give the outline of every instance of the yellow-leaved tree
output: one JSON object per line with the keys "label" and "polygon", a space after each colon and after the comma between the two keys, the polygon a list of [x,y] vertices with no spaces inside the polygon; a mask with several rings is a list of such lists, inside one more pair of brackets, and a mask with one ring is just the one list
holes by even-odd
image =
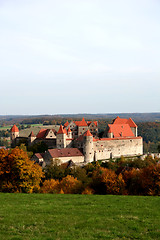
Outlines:
{"label": "yellow-leaved tree", "polygon": [[40,166],[29,159],[27,153],[21,149],[17,147],[11,150],[0,149],[0,191],[7,192],[26,192],[30,193],[39,189],[39,184],[40,186],[41,179],[44,175],[43,174],[42,169]]}

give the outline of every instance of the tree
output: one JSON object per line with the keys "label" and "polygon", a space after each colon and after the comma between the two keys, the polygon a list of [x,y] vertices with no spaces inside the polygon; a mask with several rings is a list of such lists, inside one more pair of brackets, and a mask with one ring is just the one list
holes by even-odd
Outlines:
{"label": "tree", "polygon": [[82,188],[82,186],[81,182],[72,176],[69,175],[67,176],[61,180],[60,184],[60,188],[62,189],[65,194],[67,194],[80,193]]}
{"label": "tree", "polygon": [[122,194],[123,191],[125,186],[125,183],[121,174],[120,174],[117,176],[115,172],[113,170],[100,167],[93,172],[93,176],[92,177],[93,181],[92,186],[96,193],[103,194]]}
{"label": "tree", "polygon": [[45,180],[42,187],[41,188],[41,192],[44,193],[60,193],[60,189],[59,182],[60,181],[52,179],[50,180]]}
{"label": "tree", "polygon": [[156,164],[156,165],[149,166],[141,170],[141,185],[143,190],[143,194],[146,195],[160,195],[160,164]]}
{"label": "tree", "polygon": [[42,153],[46,151],[47,149],[48,151],[48,146],[47,145],[44,141],[40,141],[40,142],[33,144],[35,145],[28,146],[28,151],[30,151],[34,153]]}
{"label": "tree", "polygon": [[39,187],[43,174],[42,170],[40,166],[29,159],[27,153],[17,147],[10,151],[2,149],[0,149],[0,190],[6,192],[26,192],[30,193],[39,189]]}
{"label": "tree", "polygon": [[47,180],[51,179],[55,179],[62,180],[62,178],[66,176],[65,173],[65,169],[60,166],[62,165],[59,165],[59,159],[55,159],[52,163],[51,161],[51,164],[47,165],[44,170],[45,176],[45,177]]}
{"label": "tree", "polygon": [[141,171],[138,169],[132,168],[128,170],[125,170],[123,173],[123,178],[125,182],[126,186],[126,194],[133,195],[140,195],[142,194],[141,181],[140,174],[141,176]]}

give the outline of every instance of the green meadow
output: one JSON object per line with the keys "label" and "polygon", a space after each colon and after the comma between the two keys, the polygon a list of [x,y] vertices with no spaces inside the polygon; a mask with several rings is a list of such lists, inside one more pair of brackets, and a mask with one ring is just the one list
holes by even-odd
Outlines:
{"label": "green meadow", "polygon": [[0,193],[0,200],[1,204],[0,213],[0,239],[5,240],[10,239],[14,240],[27,239],[39,240],[43,239],[52,240],[74,240],[79,239],[83,240],[98,239],[148,239],[160,239],[160,197],[129,196],[93,195],[88,195],[40,194],[18,194]]}

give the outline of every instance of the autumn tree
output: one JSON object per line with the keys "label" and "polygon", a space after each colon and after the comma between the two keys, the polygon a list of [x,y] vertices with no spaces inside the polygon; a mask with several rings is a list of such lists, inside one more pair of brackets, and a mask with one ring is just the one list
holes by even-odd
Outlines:
{"label": "autumn tree", "polygon": [[160,164],[156,164],[156,165],[149,166],[141,170],[141,184],[143,191],[143,195],[159,195],[160,197]]}
{"label": "autumn tree", "polygon": [[30,160],[26,152],[17,147],[9,151],[8,150],[0,149],[0,190],[6,192],[28,192],[30,193],[39,189],[39,185],[43,176],[43,173],[41,167],[37,164]]}
{"label": "autumn tree", "polygon": [[65,177],[61,180],[60,185],[60,187],[63,191],[65,194],[81,193],[82,186],[81,182],[72,176],[69,175]]}
{"label": "autumn tree", "polygon": [[117,175],[116,174],[113,170],[100,167],[98,167],[93,173],[92,180],[93,178],[93,181],[92,186],[96,193],[103,194],[122,194],[124,189],[125,183],[121,174]]}
{"label": "autumn tree", "polygon": [[54,179],[49,179],[51,180],[45,180],[42,187],[41,188],[41,192],[44,193],[60,193],[61,188],[60,190],[60,188],[59,181]]}
{"label": "autumn tree", "polygon": [[125,182],[126,186],[126,194],[133,195],[140,195],[142,194],[141,181],[140,177],[141,173],[141,170],[133,168],[132,168],[128,170],[126,170],[121,174],[123,174],[123,178]]}

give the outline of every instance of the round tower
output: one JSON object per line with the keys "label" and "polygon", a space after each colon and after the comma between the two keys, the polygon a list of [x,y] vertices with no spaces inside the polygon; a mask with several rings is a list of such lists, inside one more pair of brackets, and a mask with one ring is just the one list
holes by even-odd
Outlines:
{"label": "round tower", "polygon": [[62,125],[61,124],[58,133],[57,131],[56,144],[57,148],[61,148],[59,149],[63,148],[66,148],[66,130],[64,130]]}
{"label": "round tower", "polygon": [[19,130],[16,125],[13,125],[13,128],[12,126],[10,136],[11,142],[11,146],[14,147],[16,146],[16,138],[19,137]]}
{"label": "round tower", "polygon": [[93,136],[88,129],[84,135],[83,134],[84,138],[83,152],[84,154],[84,162],[89,163],[87,162],[91,162],[95,159],[92,158],[94,158],[93,143]]}
{"label": "round tower", "polygon": [[10,138],[11,136],[11,141],[14,141],[15,139],[15,138],[19,137],[19,130],[16,125],[13,125],[12,129],[11,127],[11,134]]}

